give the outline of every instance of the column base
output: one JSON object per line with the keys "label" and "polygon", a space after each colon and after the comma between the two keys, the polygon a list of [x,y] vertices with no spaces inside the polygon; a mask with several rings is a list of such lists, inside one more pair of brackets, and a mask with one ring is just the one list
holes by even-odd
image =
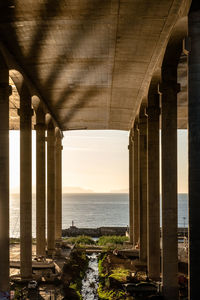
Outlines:
{"label": "column base", "polygon": [[36,253],[36,257],[38,258],[42,257],[46,257],[46,251],[42,252],[44,253]]}
{"label": "column base", "polygon": [[145,262],[140,260],[135,263],[136,268],[140,269],[142,271],[146,271],[147,269],[147,262]]}
{"label": "column base", "polygon": [[21,277],[21,282],[28,282],[33,279],[33,276],[29,276],[25,277]]}
{"label": "column base", "polygon": [[48,249],[47,252],[47,257],[51,258],[54,257],[55,253],[55,249]]}
{"label": "column base", "polygon": [[62,238],[58,239],[56,239],[55,242],[55,246],[56,248],[60,248],[62,245]]}
{"label": "column base", "polygon": [[123,243],[124,245],[133,246],[133,243],[130,241],[126,241]]}

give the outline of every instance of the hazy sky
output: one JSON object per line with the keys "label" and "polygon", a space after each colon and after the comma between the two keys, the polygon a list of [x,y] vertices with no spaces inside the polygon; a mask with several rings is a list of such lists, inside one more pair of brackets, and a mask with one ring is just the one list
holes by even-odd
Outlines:
{"label": "hazy sky", "polygon": [[[63,187],[79,187],[85,189],[89,189],[95,192],[109,192],[115,190],[121,190],[128,189],[128,132],[122,131],[69,131],[64,133],[63,148]],[[178,136],[178,158],[178,180],[179,192],[187,192],[187,131],[179,131]],[[13,192],[19,191],[19,131],[10,131],[10,187]],[[35,186],[35,132],[33,132],[33,186]]]}

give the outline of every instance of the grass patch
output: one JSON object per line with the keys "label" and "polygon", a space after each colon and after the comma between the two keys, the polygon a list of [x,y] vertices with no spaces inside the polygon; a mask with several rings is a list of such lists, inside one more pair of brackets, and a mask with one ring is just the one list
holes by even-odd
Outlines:
{"label": "grass patch", "polygon": [[123,268],[109,269],[108,266],[108,261],[107,257],[109,255],[107,251],[106,253],[101,253],[98,260],[99,274],[99,280],[98,295],[100,300],[111,300],[116,299],[121,300],[128,299],[125,292],[122,287],[122,283],[126,282],[127,275],[128,277],[129,275],[129,270]]}
{"label": "grass patch", "polygon": [[124,291],[120,290],[112,290],[108,289],[110,290],[104,288],[102,284],[103,283],[100,283],[98,288],[98,292],[99,298],[101,300],[109,300],[118,299],[118,300],[122,299],[126,299],[126,293]]}
{"label": "grass patch", "polygon": [[105,277],[106,273],[105,275],[103,264],[103,263],[107,256],[107,253],[102,253],[99,255],[98,262],[98,267],[99,273],[99,277]]}
{"label": "grass patch", "polygon": [[[20,242],[20,238],[10,238],[9,241],[10,244],[19,244]],[[36,238],[32,238],[32,244],[36,244]]]}
{"label": "grass patch", "polygon": [[71,237],[64,239],[63,240],[70,244],[86,245],[94,245],[96,244],[94,240],[91,237],[82,235],[83,236]]}
{"label": "grass patch", "polygon": [[126,269],[121,268],[117,268],[112,270],[112,274],[108,276],[115,279],[118,281],[122,282],[126,281],[127,276],[131,275],[129,274],[130,272]]}
{"label": "grass patch", "polygon": [[20,243],[20,239],[18,238],[10,238],[9,241],[10,244],[16,244]]}
{"label": "grass patch", "polygon": [[129,239],[128,237],[124,236],[103,236],[99,238],[98,243],[99,246],[106,246],[110,248],[115,248],[117,246],[122,246],[124,242],[128,241]]}

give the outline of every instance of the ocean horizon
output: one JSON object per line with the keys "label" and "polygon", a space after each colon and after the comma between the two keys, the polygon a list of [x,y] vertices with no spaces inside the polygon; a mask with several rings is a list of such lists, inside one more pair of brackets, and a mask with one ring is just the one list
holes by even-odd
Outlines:
{"label": "ocean horizon", "polygon": [[[63,193],[62,222],[62,228],[65,229],[71,226],[73,220],[75,227],[94,228],[103,226],[120,227],[126,227],[129,223],[129,193]],[[19,194],[10,194],[10,237],[19,237],[20,227],[20,218],[19,211],[20,213],[19,203],[20,205]],[[183,194],[178,194],[178,227],[188,227],[188,194]],[[36,207],[35,194],[33,194],[32,215],[32,234],[34,238],[36,234]]]}

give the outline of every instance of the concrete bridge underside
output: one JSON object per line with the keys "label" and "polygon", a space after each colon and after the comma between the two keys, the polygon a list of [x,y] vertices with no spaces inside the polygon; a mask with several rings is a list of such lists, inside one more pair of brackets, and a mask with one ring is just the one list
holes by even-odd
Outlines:
{"label": "concrete bridge underside", "polygon": [[[93,129],[106,129],[129,130],[138,112],[142,100],[147,96],[149,85],[154,74],[159,74],[164,52],[170,36],[176,26],[180,27],[179,36],[186,34],[188,5],[190,1],[169,0],[165,1],[129,0],[122,1],[118,0],[60,0],[36,1],[11,0],[7,1],[0,1],[0,48],[5,55],[10,69],[10,76],[17,86],[19,79],[19,74],[15,70],[20,71],[30,83],[33,95],[39,96],[46,104],[48,109],[55,118],[62,130],[67,130],[72,128]],[[182,85],[182,91],[179,95],[179,128],[187,128],[186,68],[183,59],[180,65],[180,73]],[[10,128],[17,128],[17,122]]]}
{"label": "concrete bridge underside", "polygon": [[[0,292],[9,290],[9,129],[20,129],[20,231],[21,255],[20,259],[21,277],[29,280],[32,276],[32,239],[31,222],[32,216],[31,130],[36,129],[36,227],[37,255],[54,255],[56,242],[61,240],[62,190],[62,145],[63,131],[83,129],[110,129],[130,131],[129,145],[130,211],[130,241],[133,246],[139,246],[140,263],[146,265],[151,279],[162,281],[162,289],[165,300],[178,300],[177,204],[177,128],[188,129],[189,135],[189,279],[189,300],[195,300],[198,292],[200,260],[200,225],[199,220],[200,208],[199,204],[200,186],[200,84],[200,9],[198,0],[28,0],[0,0],[0,175]],[[161,129],[162,193],[162,249],[160,249],[160,204],[159,129]],[[47,151],[47,171],[44,163]],[[45,226],[47,222],[47,240],[45,234]],[[44,203],[47,197],[47,209]]]}

